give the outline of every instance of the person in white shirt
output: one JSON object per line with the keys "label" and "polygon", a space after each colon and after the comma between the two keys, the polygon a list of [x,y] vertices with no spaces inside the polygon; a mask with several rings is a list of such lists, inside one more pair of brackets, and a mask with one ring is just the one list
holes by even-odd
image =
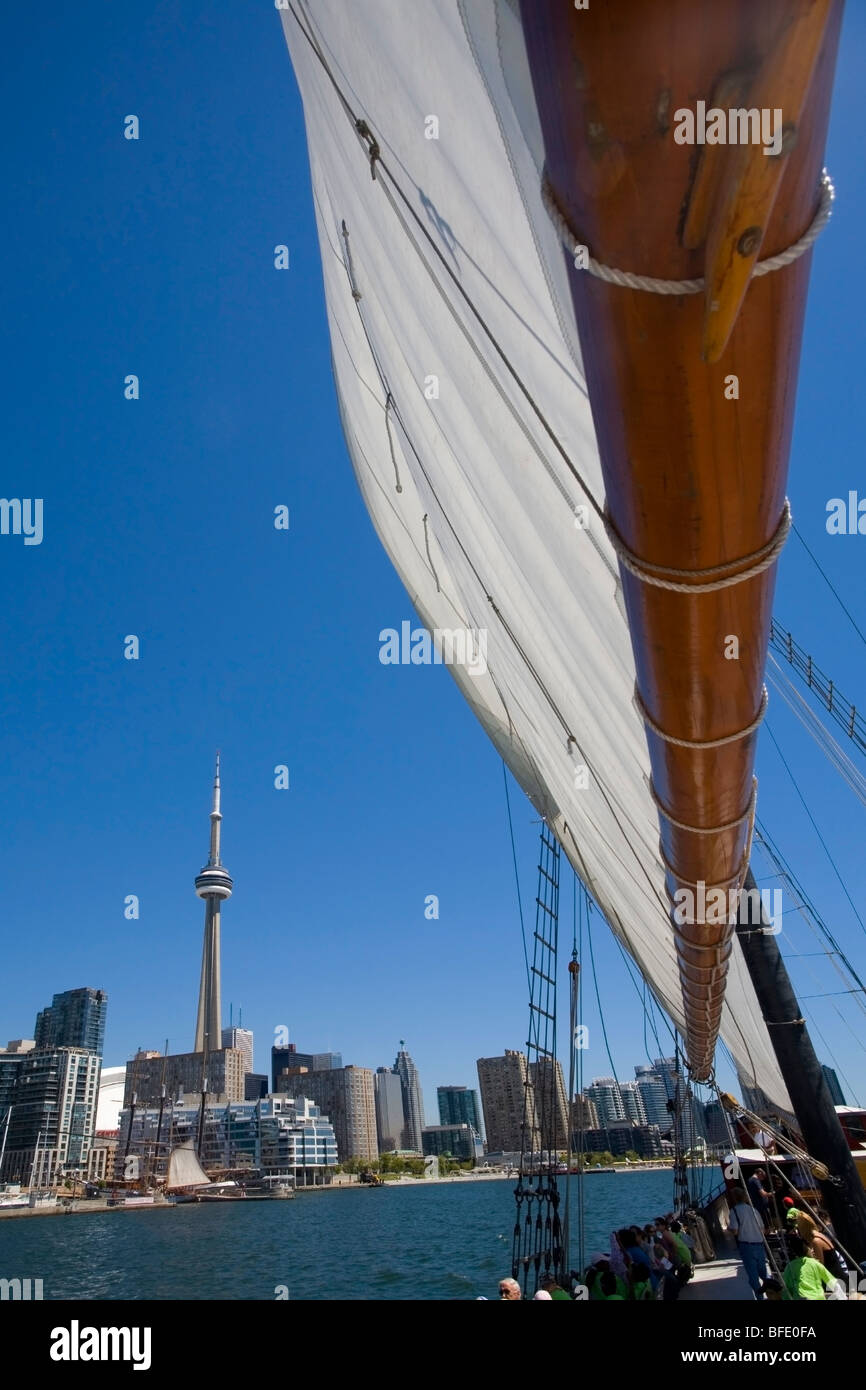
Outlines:
{"label": "person in white shirt", "polygon": [[734,1188],[730,1195],[729,1228],[736,1236],[739,1251],[749,1283],[756,1300],[763,1300],[762,1283],[767,1277],[763,1223],[751,1205],[747,1202],[742,1188]]}

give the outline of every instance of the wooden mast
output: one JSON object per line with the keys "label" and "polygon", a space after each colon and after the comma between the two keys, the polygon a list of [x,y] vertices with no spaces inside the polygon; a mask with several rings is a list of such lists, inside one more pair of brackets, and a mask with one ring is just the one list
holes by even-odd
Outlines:
{"label": "wooden mast", "polygon": [[[701,889],[738,890],[746,874],[754,810],[754,760],[775,573],[773,555],[784,537],[786,479],[810,255],[762,278],[751,278],[755,263],[792,247],[811,225],[819,208],[824,144],[842,5],[835,0],[625,0],[578,9],[559,0],[522,0],[522,20],[544,140],[548,194],[591,257],[606,266],[664,280],[706,279],[704,293],[660,294],[609,283],[575,267],[571,281],[614,541],[617,546],[637,671],[637,694],[645,719],[669,895],[688,888],[696,907],[675,930],[691,1073],[702,1080],[711,1070],[734,928],[730,912],[701,912]],[[713,107],[782,110],[780,153],[766,155],[762,144],[678,144],[685,127],[675,113]],[[652,585],[649,576],[695,586],[694,594]],[[752,572],[752,577],[720,589],[708,581]],[[621,563],[630,552],[639,574]]]}

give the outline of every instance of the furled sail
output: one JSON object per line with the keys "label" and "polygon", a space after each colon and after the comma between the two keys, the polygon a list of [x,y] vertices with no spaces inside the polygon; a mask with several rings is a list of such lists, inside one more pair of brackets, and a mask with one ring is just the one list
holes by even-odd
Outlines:
{"label": "furled sail", "polygon": [[191,1139],[171,1149],[166,1186],[167,1191],[183,1189],[202,1185],[209,1186],[210,1180],[202,1168]]}
{"label": "furled sail", "polygon": [[[418,8],[385,0],[290,0],[281,15],[304,106],[336,382],[349,453],[372,520],[422,619],[431,630],[484,633],[483,660],[451,665],[451,673],[507,764],[553,830],[615,932],[680,1028],[686,1025],[644,723],[633,702],[636,674],[617,556],[589,501],[604,505],[605,491],[565,258],[542,196],[544,149],[518,8],[507,0],[467,0]],[[790,1105],[741,955],[731,955],[720,1031],[740,1070],[785,1110]]]}

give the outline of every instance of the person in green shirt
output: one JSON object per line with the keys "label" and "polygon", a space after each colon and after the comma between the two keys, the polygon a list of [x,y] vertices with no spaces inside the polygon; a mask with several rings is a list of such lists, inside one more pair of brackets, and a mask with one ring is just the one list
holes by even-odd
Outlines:
{"label": "person in green shirt", "polygon": [[808,1255],[806,1244],[799,1235],[793,1234],[788,1237],[788,1251],[791,1258],[783,1273],[783,1282],[790,1297],[795,1300],[825,1300],[825,1288],[834,1283],[834,1278],[822,1263]]}
{"label": "person in green shirt", "polygon": [[623,1282],[609,1268],[606,1272],[602,1273],[599,1280],[600,1288],[600,1298],[605,1301],[625,1301],[626,1297]]}

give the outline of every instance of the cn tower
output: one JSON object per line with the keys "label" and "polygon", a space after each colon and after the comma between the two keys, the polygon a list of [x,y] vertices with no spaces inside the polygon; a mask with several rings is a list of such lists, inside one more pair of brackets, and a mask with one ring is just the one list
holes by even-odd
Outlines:
{"label": "cn tower", "polygon": [[233,885],[231,877],[220,861],[220,756],[217,752],[212,809],[210,816],[210,853],[207,863],[195,879],[195,891],[206,903],[201,978],[194,1049],[196,1053],[212,1052],[221,1048],[220,933],[220,903],[231,896]]}

